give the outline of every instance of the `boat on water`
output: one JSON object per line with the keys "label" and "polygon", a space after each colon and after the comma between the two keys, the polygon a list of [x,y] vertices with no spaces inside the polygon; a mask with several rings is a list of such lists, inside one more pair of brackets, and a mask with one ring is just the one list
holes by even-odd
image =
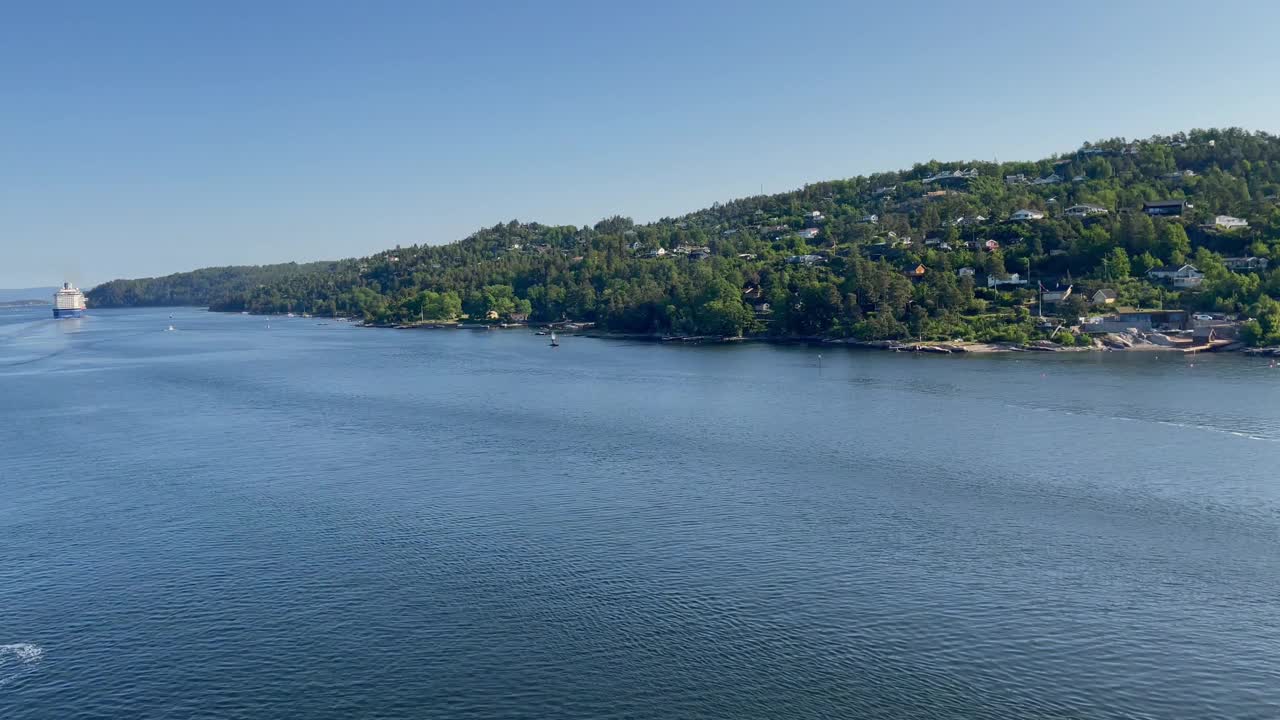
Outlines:
{"label": "boat on water", "polygon": [[559,345],[558,341],[553,330],[550,335],[550,347],[558,347]]}
{"label": "boat on water", "polygon": [[62,288],[55,293],[54,300],[53,314],[54,318],[77,318],[82,317],[86,307],[85,297],[83,293],[69,283],[64,283]]}

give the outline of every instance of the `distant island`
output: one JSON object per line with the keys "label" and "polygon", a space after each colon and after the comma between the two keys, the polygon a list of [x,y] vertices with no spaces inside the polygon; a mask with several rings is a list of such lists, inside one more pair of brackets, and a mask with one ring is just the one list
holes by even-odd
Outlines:
{"label": "distant island", "polygon": [[791,192],[738,199],[685,215],[641,225],[619,216],[581,227],[508,221],[451,244],[398,247],[368,257],[301,265],[211,268],[157,278],[111,281],[89,291],[90,306],[203,305],[213,310],[354,317],[376,325],[409,327],[464,320],[474,323],[591,323],[598,332],[660,338],[805,338],[883,344],[995,343],[1032,348],[1145,345],[1206,349],[1280,344],[1280,204],[1280,138],[1263,132],[1227,129],[1194,131],[1139,140],[1117,138],[1084,144],[1073,152],[1029,162],[927,162],[907,170],[815,183]]}
{"label": "distant island", "polygon": [[24,307],[47,306],[52,304],[49,300],[27,299],[21,299],[19,300],[10,300],[0,301],[0,308],[15,307]]}

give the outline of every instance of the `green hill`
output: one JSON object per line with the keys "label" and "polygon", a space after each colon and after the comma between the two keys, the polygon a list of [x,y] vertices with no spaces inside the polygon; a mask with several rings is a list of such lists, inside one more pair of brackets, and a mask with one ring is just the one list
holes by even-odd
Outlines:
{"label": "green hill", "polygon": [[[510,221],[448,245],[405,247],[338,263],[205,270],[154,279],[110,282],[89,292],[93,306],[129,304],[207,304],[213,310],[357,315],[382,324],[468,315],[528,315],[534,320],[582,319],[619,332],[734,335],[742,333],[879,339],[911,337],[1023,340],[1035,336],[1038,287],[1073,286],[1073,295],[1051,310],[1068,318],[1083,314],[1088,296],[1100,288],[1112,289],[1120,306],[1182,308],[1246,313],[1259,319],[1249,330],[1253,342],[1280,341],[1280,273],[1269,260],[1280,259],[1280,137],[1233,129],[1197,131],[1133,142],[1115,139],[1086,144],[1075,152],[1032,162],[929,162],[904,171],[815,183],[793,192],[739,199],[690,214],[641,225],[617,216],[583,228]],[[1191,264],[1204,278],[1184,281],[1147,277],[1151,269]]]}

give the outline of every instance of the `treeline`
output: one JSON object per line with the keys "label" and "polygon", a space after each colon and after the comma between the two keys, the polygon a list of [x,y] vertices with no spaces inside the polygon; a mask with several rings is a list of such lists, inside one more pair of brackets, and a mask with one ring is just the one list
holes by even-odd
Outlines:
{"label": "treeline", "polygon": [[[397,248],[362,259],[312,265],[211,269],[151,280],[114,282],[91,291],[93,304],[199,304],[217,310],[354,316],[380,323],[491,317],[594,321],[611,330],[640,333],[733,335],[747,333],[884,338],[1026,339],[1038,335],[1039,286],[1073,285],[1074,297],[1049,311],[1068,317],[1085,312],[1087,294],[1103,287],[1117,292],[1119,306],[1189,308],[1244,313],[1257,319],[1245,329],[1257,343],[1280,335],[1280,315],[1273,316],[1273,300],[1280,296],[1280,270],[1256,267],[1229,269],[1224,257],[1280,258],[1280,140],[1268,134],[1233,129],[1196,131],[1137,142],[1115,139],[1089,144],[1068,155],[1028,163],[926,163],[907,171],[812,184],[794,192],[742,199],[676,218],[640,225],[620,216],[582,227],[511,222],[493,226],[451,245]],[[1179,290],[1146,277],[1151,268],[1192,263],[1206,275],[1202,287]],[[1179,217],[1153,218],[1143,212],[1144,201],[1185,200],[1190,204]],[[988,278],[1004,279],[1015,273],[1032,278],[1031,284],[988,287]],[[1211,227],[1219,214],[1246,219],[1247,228]],[[1009,216],[1022,209],[1044,214],[1040,219],[1014,223]],[[1066,210],[1087,203],[1100,209],[1086,218]]]}
{"label": "treeline", "polygon": [[336,273],[345,265],[351,265],[353,261],[334,262],[290,263],[260,266],[234,266],[205,268],[156,278],[118,279],[96,286],[87,293],[88,302],[94,307],[178,306],[204,306],[229,300],[260,286],[275,284],[302,275]]}

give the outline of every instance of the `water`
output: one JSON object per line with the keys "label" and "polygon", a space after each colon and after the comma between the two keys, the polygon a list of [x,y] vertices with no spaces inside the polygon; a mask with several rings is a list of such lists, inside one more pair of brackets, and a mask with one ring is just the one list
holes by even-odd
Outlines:
{"label": "water", "polygon": [[1002,718],[1277,718],[1280,705],[1280,371],[1245,357],[1108,354],[944,358],[834,351],[767,347],[668,347],[566,338],[556,351],[528,332],[392,332],[307,320],[171,311],[99,311],[81,321],[45,321],[44,311],[0,311],[0,718]]}

